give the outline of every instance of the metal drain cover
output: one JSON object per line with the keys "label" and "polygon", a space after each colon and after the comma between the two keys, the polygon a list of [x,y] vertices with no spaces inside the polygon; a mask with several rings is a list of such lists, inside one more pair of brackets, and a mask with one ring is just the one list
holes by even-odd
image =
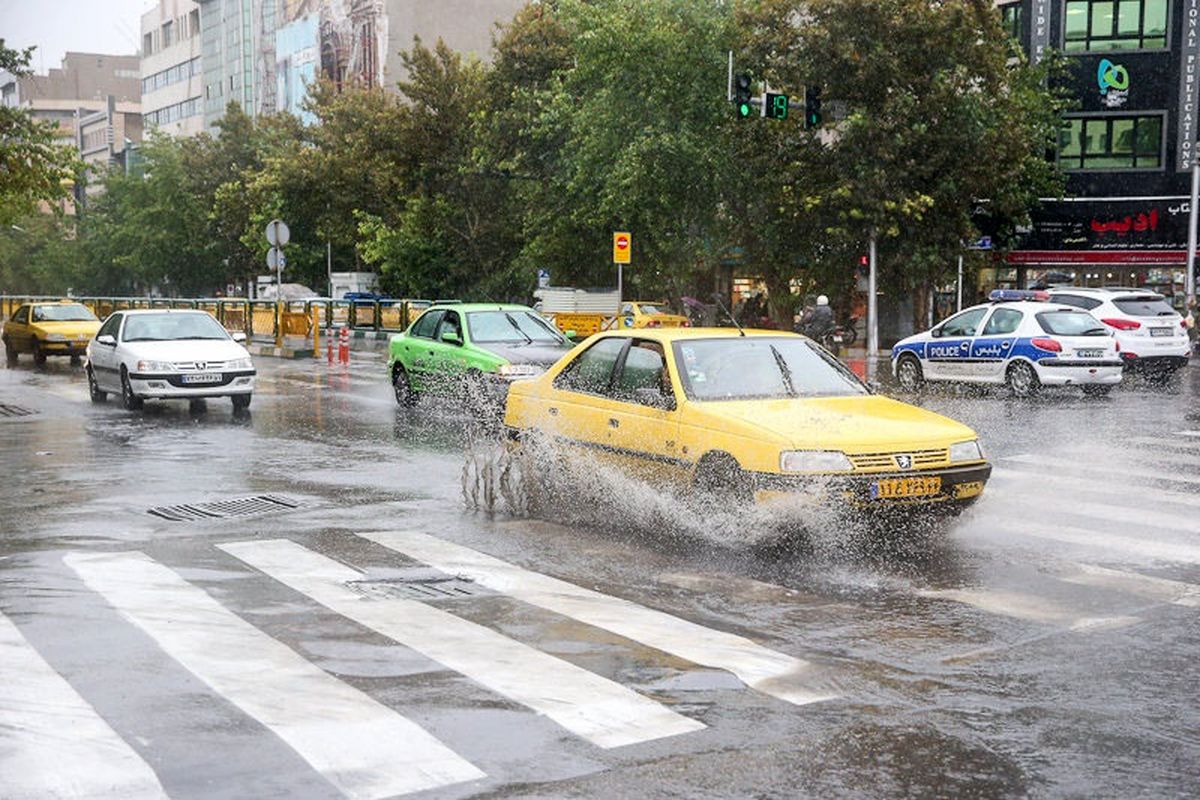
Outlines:
{"label": "metal drain cover", "polygon": [[353,590],[365,596],[379,599],[390,599],[439,600],[472,597],[490,593],[487,589],[466,578],[459,576],[436,576],[423,575],[419,576],[350,581],[346,585]]}
{"label": "metal drain cover", "polygon": [[35,411],[19,406],[4,403],[0,403],[0,417],[7,418],[15,418],[29,416],[35,414]]}
{"label": "metal drain cover", "polygon": [[147,513],[169,521],[192,521],[229,518],[296,509],[302,507],[302,502],[280,495],[267,494],[202,503],[161,506],[147,509]]}

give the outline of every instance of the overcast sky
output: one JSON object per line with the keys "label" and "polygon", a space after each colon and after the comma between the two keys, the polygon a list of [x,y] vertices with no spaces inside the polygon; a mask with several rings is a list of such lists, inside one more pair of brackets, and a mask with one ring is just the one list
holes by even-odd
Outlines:
{"label": "overcast sky", "polygon": [[142,13],[156,6],[155,0],[0,0],[0,36],[9,48],[20,49],[33,45],[37,46],[31,65],[37,73],[44,73],[50,68],[60,66],[63,55],[67,50],[124,55],[135,54],[138,50],[140,18]]}

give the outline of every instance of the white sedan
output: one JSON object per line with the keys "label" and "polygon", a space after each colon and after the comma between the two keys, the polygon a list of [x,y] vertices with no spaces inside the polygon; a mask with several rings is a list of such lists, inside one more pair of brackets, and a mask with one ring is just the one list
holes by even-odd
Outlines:
{"label": "white sedan", "polygon": [[119,394],[126,409],[137,410],[146,399],[198,399],[229,396],[236,411],[250,406],[256,373],[249,353],[242,344],[244,334],[229,334],[219,322],[204,310],[118,310],[108,317],[88,346],[86,371],[92,402],[103,402],[109,393]]}
{"label": "white sedan", "polygon": [[992,302],[965,309],[926,332],[903,339],[892,350],[892,371],[903,390],[914,391],[927,381],[945,381],[988,384],[1006,384],[1014,395],[1023,397],[1037,393],[1042,386],[1078,385],[1089,395],[1103,395],[1121,381],[1123,365],[1118,341],[1100,321],[1080,309],[1048,302],[1046,293],[1021,290],[997,290],[991,294]]}

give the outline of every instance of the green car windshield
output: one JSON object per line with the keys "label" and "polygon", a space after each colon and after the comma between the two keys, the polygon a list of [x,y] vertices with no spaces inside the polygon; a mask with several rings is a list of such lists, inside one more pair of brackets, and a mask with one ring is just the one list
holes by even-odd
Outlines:
{"label": "green car windshield", "polygon": [[564,341],[563,337],[538,316],[527,311],[488,310],[490,311],[470,312],[466,314],[471,341],[478,343],[499,343],[526,344],[539,343],[558,344]]}

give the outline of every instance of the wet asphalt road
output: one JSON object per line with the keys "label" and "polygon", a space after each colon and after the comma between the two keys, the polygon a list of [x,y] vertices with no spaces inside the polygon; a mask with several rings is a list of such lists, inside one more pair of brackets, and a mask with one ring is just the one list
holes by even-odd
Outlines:
{"label": "wet asphalt road", "polygon": [[[193,414],[185,404],[152,405],[142,414],[89,404],[82,372],[62,362],[0,370],[0,404],[32,413],[0,418],[0,797],[332,798],[337,797],[672,798],[779,797],[1195,797],[1200,784],[1200,367],[1164,390],[1127,385],[1104,401],[1064,393],[1028,403],[995,393],[945,392],[918,401],[976,427],[997,471],[980,504],[937,534],[905,538],[813,513],[807,535],[781,542],[716,515],[708,519],[597,469],[588,501],[557,522],[482,511],[463,501],[496,458],[451,408],[396,409],[378,352],[356,352],[350,368],[259,359],[260,381],[250,416],[235,418],[226,400]],[[176,521],[147,512],[154,508],[266,496],[220,517]]]}

